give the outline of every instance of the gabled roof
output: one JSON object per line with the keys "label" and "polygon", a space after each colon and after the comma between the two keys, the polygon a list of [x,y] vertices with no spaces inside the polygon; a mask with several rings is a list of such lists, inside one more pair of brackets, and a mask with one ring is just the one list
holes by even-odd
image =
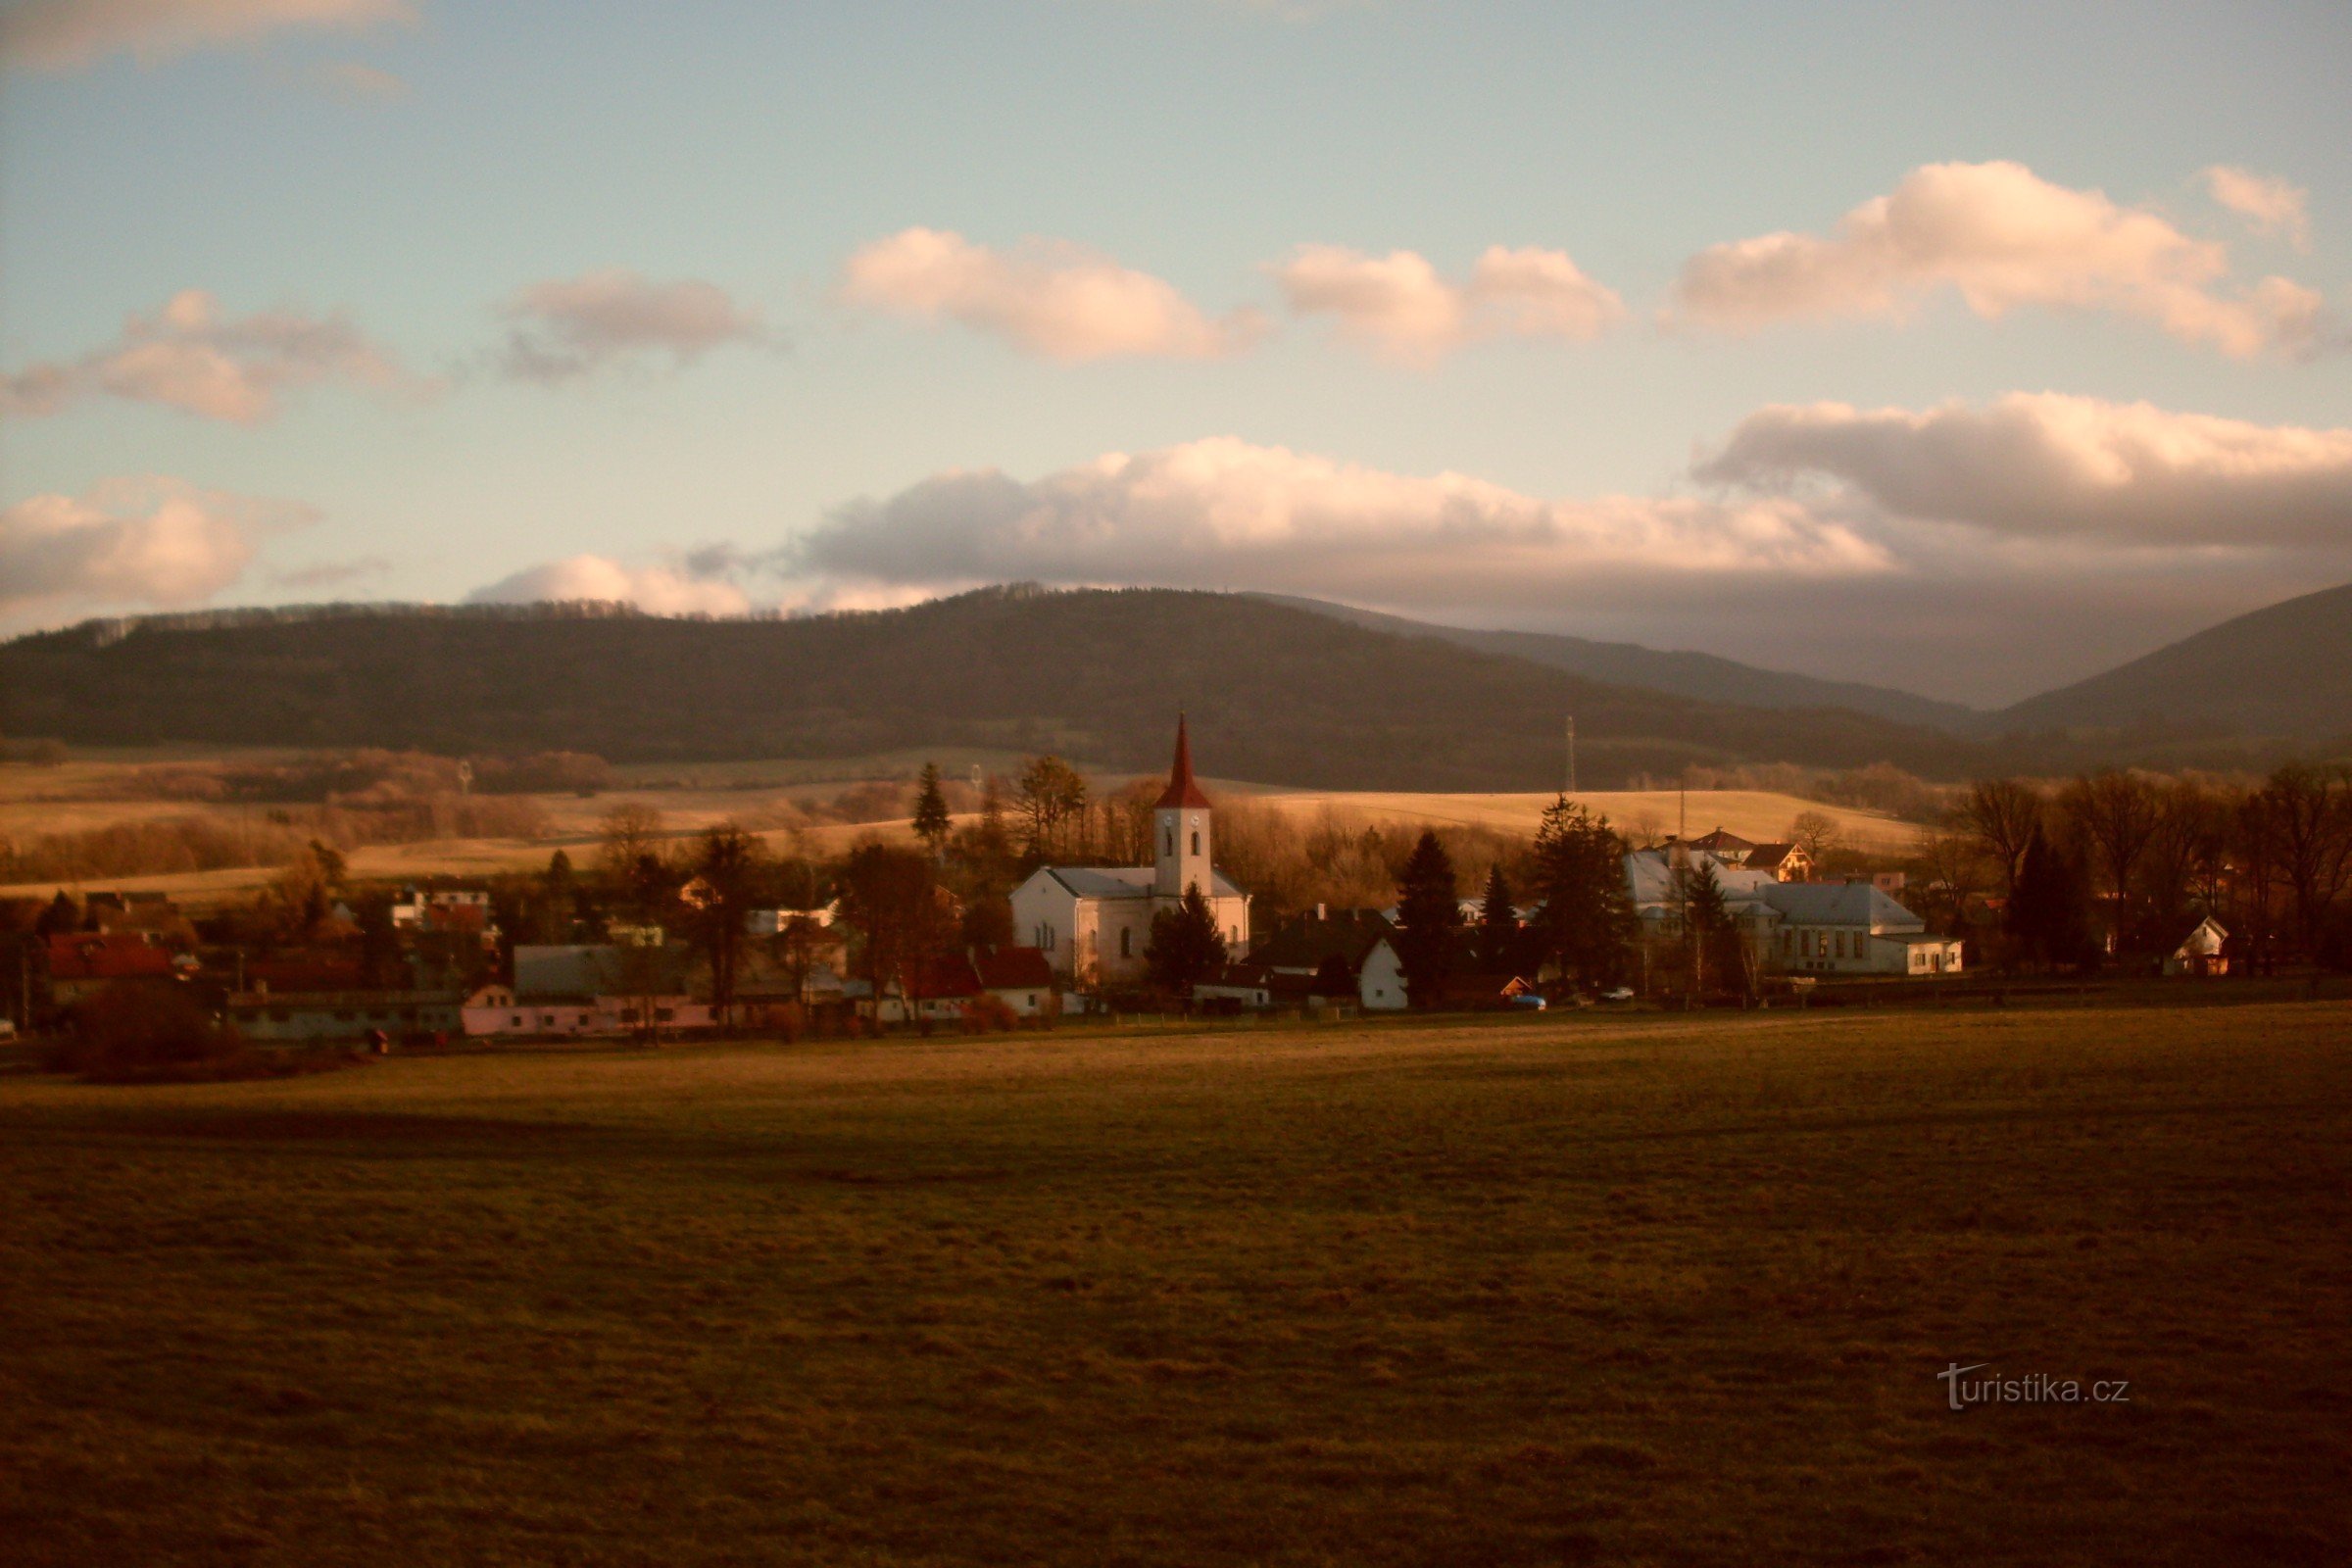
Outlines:
{"label": "gabled roof", "polygon": [[1799,851],[1794,843],[1777,841],[1758,844],[1751,849],[1744,862],[1747,868],[1757,870],[1775,870]]}
{"label": "gabled roof", "polygon": [[981,989],[981,982],[971,963],[960,956],[933,958],[912,968],[909,978],[913,999],[917,1001],[943,1000],[975,997]]}
{"label": "gabled roof", "polygon": [[[1095,899],[1152,898],[1154,894],[1155,871],[1154,867],[1079,867],[1051,866],[1040,869],[1076,897]],[[1211,870],[1211,886],[1203,892],[1222,897],[1242,897],[1244,892],[1221,871]]]}
{"label": "gabled roof", "polygon": [[1355,970],[1382,941],[1393,938],[1396,929],[1380,911],[1369,909],[1341,910],[1321,918],[1308,914],[1287,922],[1249,956],[1250,963],[1277,968],[1313,970],[1335,955]]}
{"label": "gabled roof", "polygon": [[1718,826],[1710,833],[1688,841],[1691,847],[1719,855],[1728,852],[1751,851],[1760,847]]}
{"label": "gabled roof", "polygon": [[1883,891],[1868,883],[1768,883],[1759,892],[1761,900],[1787,919],[1801,924],[1864,926],[1898,933],[1923,932],[1926,922]]}
{"label": "gabled roof", "polygon": [[1154,808],[1209,808],[1212,804],[1195,781],[1189,750],[1189,740],[1185,718],[1180,714],[1173,763],[1169,784],[1154,804]]}
{"label": "gabled roof", "polygon": [[982,951],[978,956],[977,967],[980,983],[985,989],[1051,989],[1055,981],[1050,961],[1042,950],[1031,946],[1004,946]]}
{"label": "gabled roof", "polygon": [[51,934],[46,945],[50,975],[56,980],[94,980],[168,976],[172,972],[171,952],[148,942],[143,933],[135,932]]}

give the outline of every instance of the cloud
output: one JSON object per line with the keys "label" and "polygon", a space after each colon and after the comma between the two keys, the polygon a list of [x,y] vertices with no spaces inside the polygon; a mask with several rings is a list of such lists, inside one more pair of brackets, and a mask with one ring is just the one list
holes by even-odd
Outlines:
{"label": "cloud", "polygon": [[1472,341],[1501,335],[1588,340],[1622,320],[1626,312],[1619,295],[1586,275],[1564,252],[1493,246],[1482,255],[1465,284],[1444,278],[1429,261],[1412,251],[1396,251],[1384,258],[1331,245],[1302,245],[1273,270],[1291,310],[1298,315],[1329,314],[1338,318],[1343,333],[1392,360],[1425,365]]}
{"label": "cloud", "polygon": [[312,590],[337,586],[389,573],[393,564],[386,558],[371,556],[343,561],[321,562],[272,572],[268,579],[271,587],[299,590]]}
{"label": "cloud", "polygon": [[1695,471],[1701,480],[1761,493],[1789,493],[1810,482],[1839,486],[1897,517],[1959,524],[2017,537],[2089,536],[2131,546],[2352,549],[2352,430],[2276,426],[2048,393],[2010,395],[1982,410],[1955,403],[1923,412],[1888,409],[1865,412],[1839,403],[1770,407],[1748,416]]}
{"label": "cloud", "polygon": [[343,315],[316,318],[294,311],[264,312],[239,318],[222,318],[214,295],[192,288],[175,295],[153,316],[130,316],[119,340],[73,362],[38,363],[0,378],[0,413],[19,418],[54,415],[78,400],[102,394],[166,405],[208,418],[252,426],[275,416],[282,390],[338,381],[381,390],[425,391],[432,384],[409,376],[389,351],[369,340]]}
{"label": "cloud", "polygon": [[12,66],[54,72],[83,68],[116,53],[129,53],[148,64],[202,48],[249,44],[279,30],[297,28],[362,29],[389,23],[414,23],[417,11],[406,0],[16,0],[0,16],[0,55]]}
{"label": "cloud", "polygon": [[757,310],[739,304],[719,285],[694,279],[658,284],[627,269],[613,268],[533,284],[517,292],[501,309],[514,325],[501,358],[502,369],[515,378],[555,384],[591,375],[613,365],[664,355],[677,367],[687,366],[713,349],[730,344],[763,345],[772,341]]}
{"label": "cloud", "polygon": [[316,514],[305,507],[203,490],[175,478],[146,477],[105,480],[80,496],[41,494],[0,511],[0,617],[14,619],[69,603],[109,607],[168,609],[199,604],[242,578],[267,536],[316,520]]}
{"label": "cloud", "polygon": [[653,614],[741,614],[753,608],[750,597],[739,585],[723,576],[698,574],[692,564],[633,566],[605,556],[584,554],[517,571],[468,596],[468,603],[516,603],[583,601],[625,602]]}
{"label": "cloud", "polygon": [[2119,207],[2102,193],[2053,185],[2016,162],[1926,165],[1905,176],[1891,193],[1854,208],[1831,238],[1785,231],[1709,248],[1687,262],[1676,288],[1677,319],[1738,331],[1784,319],[1838,317],[1900,317],[1936,291],[1949,286],[1980,318],[1996,318],[2021,306],[2111,312],[2151,321],[2175,337],[2240,357],[2312,349],[2324,328],[2320,294],[2277,275],[2231,295],[2219,290],[2230,265],[2223,245],[2191,238],[2155,211]]}
{"label": "cloud", "polygon": [[2214,201],[2244,218],[2260,233],[2285,238],[2298,250],[2309,251],[2310,245],[2306,190],[2278,177],[2262,175],[2242,169],[2217,165],[2203,172],[2207,188]]}
{"label": "cloud", "polygon": [[393,73],[356,61],[335,61],[318,65],[308,74],[312,83],[331,96],[353,104],[380,104],[393,102],[406,97],[410,91],[409,82]]}
{"label": "cloud", "polygon": [[1839,524],[1817,521],[1799,504],[1772,499],[1731,505],[1700,499],[1608,497],[1587,501],[1541,501],[1460,473],[1407,476],[1231,438],[1214,438],[1140,455],[1114,454],[1024,483],[994,469],[941,473],[883,501],[849,504],[787,551],[785,565],[834,580],[943,587],[1006,579],[1208,587],[1236,585],[1322,594],[1411,584],[1416,591],[1516,597],[1606,594],[1609,581],[1653,576],[1717,580],[1726,574],[1863,576],[1886,568],[1884,553]]}
{"label": "cloud", "polygon": [[946,318],[1003,338],[1028,354],[1068,364],[1120,357],[1215,358],[1245,351],[1262,336],[1265,322],[1257,313],[1243,309],[1213,321],[1168,282],[1065,241],[1032,240],[1011,251],[997,251],[949,231],[912,227],[858,249],[846,263],[838,296],[847,304],[927,322]]}

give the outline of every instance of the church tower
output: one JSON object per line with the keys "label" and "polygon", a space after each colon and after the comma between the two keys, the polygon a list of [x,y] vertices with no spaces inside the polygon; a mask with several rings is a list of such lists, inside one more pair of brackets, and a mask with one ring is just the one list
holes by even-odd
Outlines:
{"label": "church tower", "polygon": [[1190,885],[1198,884],[1205,896],[1215,892],[1211,869],[1211,803],[1194,779],[1185,720],[1181,714],[1170,781],[1154,805],[1155,897],[1170,900],[1180,899]]}

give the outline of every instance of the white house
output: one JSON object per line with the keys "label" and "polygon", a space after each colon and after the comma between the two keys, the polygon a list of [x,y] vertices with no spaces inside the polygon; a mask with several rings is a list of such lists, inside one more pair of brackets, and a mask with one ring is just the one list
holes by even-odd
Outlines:
{"label": "white house", "polygon": [[1040,950],[1055,973],[1079,987],[1139,982],[1148,974],[1147,954],[1153,914],[1178,906],[1189,887],[1200,887],[1229,950],[1240,951],[1249,938],[1249,895],[1213,867],[1212,805],[1194,779],[1186,725],[1180,717],[1171,778],[1153,807],[1154,864],[1151,866],[1077,867],[1041,866],[1011,894],[1014,929],[1019,940]]}
{"label": "white house", "polygon": [[1690,882],[1712,870],[1729,911],[1764,967],[1794,973],[1930,976],[1960,972],[1963,961],[1963,941],[1930,935],[1923,919],[1869,882],[1780,882],[1771,872],[1728,865],[1706,852],[1680,845],[1664,849],[1632,852],[1625,857],[1628,889],[1646,934],[1660,942],[1680,939]]}
{"label": "white house", "polygon": [[1398,1010],[1408,1005],[1396,940],[1396,927],[1383,912],[1370,909],[1329,910],[1320,905],[1310,913],[1286,922],[1250,955],[1250,960],[1276,978],[1313,979],[1333,957],[1341,960],[1352,978],[1358,1004],[1367,1011]]}

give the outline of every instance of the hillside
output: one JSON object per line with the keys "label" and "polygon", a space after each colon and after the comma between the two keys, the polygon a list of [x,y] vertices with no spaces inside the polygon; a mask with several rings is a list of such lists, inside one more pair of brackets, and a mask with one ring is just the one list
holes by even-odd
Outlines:
{"label": "hillside", "polygon": [[1704,653],[1660,651],[1637,644],[1604,642],[1565,635],[1513,630],[1479,630],[1436,624],[1311,599],[1265,595],[1268,600],[1400,635],[1434,638],[1488,653],[1528,660],[1609,684],[1645,689],[1710,702],[1770,709],[1839,708],[1904,724],[1932,726],[1963,734],[1973,731],[1983,716],[1974,709],[1898,690],[1761,668]]}
{"label": "hillside", "polygon": [[2280,737],[2310,742],[2339,741],[2352,734],[2352,583],[2298,597],[2229,620],[2094,677],[2030,699],[1987,718],[1988,728],[2017,734],[2061,730],[2130,730],[2151,735]]}
{"label": "hillside", "polygon": [[1113,769],[1163,766],[1172,713],[1186,707],[1213,772],[1289,785],[1400,790],[1544,789],[1560,780],[1560,716],[1577,715],[1582,781],[1606,788],[1640,772],[1674,773],[1687,762],[1787,761],[1842,768],[1884,760],[1931,776],[1957,776],[1979,760],[1971,742],[1840,710],[1749,709],[1605,684],[1538,662],[1369,628],[1248,596],[1147,590],[1059,592],[994,588],[898,611],[780,620],[690,621],[568,606],[520,611],[362,608],[95,623],[0,645],[0,732],[86,743],[415,747],[452,755],[573,748],[626,760],[859,755],[917,745],[1054,750]]}

